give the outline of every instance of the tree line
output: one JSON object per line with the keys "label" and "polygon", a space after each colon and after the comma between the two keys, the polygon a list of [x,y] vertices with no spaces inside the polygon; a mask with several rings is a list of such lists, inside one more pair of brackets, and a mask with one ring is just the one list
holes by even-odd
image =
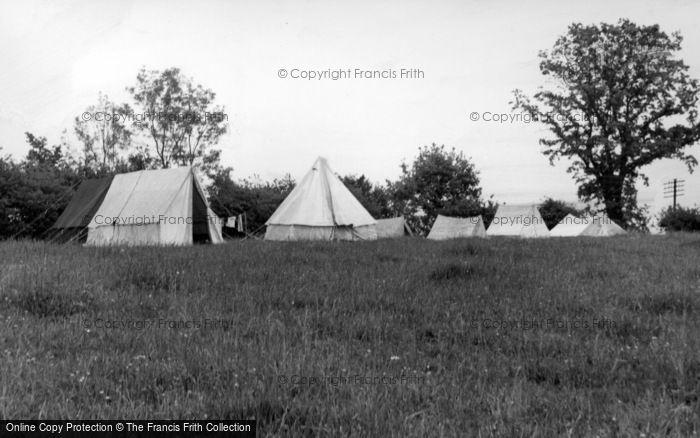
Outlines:
{"label": "tree line", "polygon": [[[413,162],[401,164],[401,176],[395,181],[387,181],[383,184],[372,183],[365,175],[345,175],[340,179],[372,216],[378,219],[403,215],[411,227],[419,234],[426,235],[438,214],[462,217],[482,215],[487,228],[495,215],[497,204],[492,197],[483,198],[478,172],[471,161],[455,150],[434,144],[420,148]],[[68,203],[79,183],[85,179],[96,176],[94,170],[64,151],[61,145],[48,146],[46,139],[26,133],[29,150],[24,160],[16,162],[6,157],[0,159],[0,190],[4,194],[0,200],[0,238],[19,237],[40,239],[50,237],[49,229]],[[294,187],[296,182],[290,175],[271,181],[261,181],[257,178],[233,180],[233,169],[215,166],[209,174],[211,182],[207,189],[211,206],[215,213],[224,217],[245,213],[249,232],[260,231],[264,224]],[[660,219],[660,226],[671,231],[700,231],[700,212],[698,208],[665,209]],[[539,204],[539,210],[546,225],[551,229],[569,214],[581,217],[592,213],[592,209],[579,209],[564,201],[548,198]]]}
{"label": "tree line", "polygon": [[[699,81],[689,76],[689,66],[676,56],[683,40],[679,33],[667,34],[657,25],[641,26],[623,18],[615,24],[585,25],[574,22],[549,50],[540,51],[540,73],[549,80],[532,95],[516,88],[512,107],[547,126],[550,135],[541,139],[542,152],[552,165],[563,159],[578,185],[578,198],[594,211],[602,211],[624,228],[647,230],[648,208],[637,204],[637,183],[649,184],[643,169],[659,159],[680,159],[692,171],[698,162],[686,149],[700,141],[700,125],[697,108],[700,97]],[[68,200],[75,186],[83,179],[128,171],[196,165],[208,178],[212,208],[223,217],[246,212],[251,230],[260,227],[294,186],[291,176],[265,183],[253,179],[233,180],[231,168],[222,166],[217,143],[229,128],[224,106],[216,105],[216,94],[173,67],[162,71],[141,69],[127,91],[132,101],[118,104],[103,94],[76,119],[72,128],[79,143],[77,150],[64,138],[58,145],[49,145],[46,138],[26,133],[29,153],[19,162],[6,156],[0,159],[0,236],[43,237]],[[437,214],[457,216],[483,215],[488,224],[495,210],[495,200],[483,196],[477,169],[470,159],[454,149],[435,144],[421,147],[413,161],[401,163],[399,179],[375,185],[363,175],[347,175],[341,179],[375,218],[404,215],[415,230],[425,234]],[[547,225],[573,206],[549,198],[540,207]],[[688,223],[696,209],[669,212],[673,217],[661,223],[674,229]]]}

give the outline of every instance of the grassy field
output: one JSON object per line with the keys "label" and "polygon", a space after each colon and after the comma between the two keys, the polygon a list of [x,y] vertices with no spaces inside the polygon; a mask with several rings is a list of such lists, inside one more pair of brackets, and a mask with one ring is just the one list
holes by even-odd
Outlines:
{"label": "grassy field", "polygon": [[88,248],[25,242],[0,242],[0,416],[4,418],[257,419],[259,435],[327,436],[691,436],[698,433],[700,414],[700,236],[678,235],[587,239],[425,241],[418,239],[356,243],[279,243],[250,241],[186,248]]}

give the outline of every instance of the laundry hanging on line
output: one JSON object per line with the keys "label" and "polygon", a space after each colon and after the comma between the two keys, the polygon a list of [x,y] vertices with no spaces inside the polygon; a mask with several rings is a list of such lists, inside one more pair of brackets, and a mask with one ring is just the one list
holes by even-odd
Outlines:
{"label": "laundry hanging on line", "polygon": [[228,217],[226,221],[225,226],[229,228],[235,228],[239,232],[245,232],[245,217],[244,219],[245,213],[239,215]]}

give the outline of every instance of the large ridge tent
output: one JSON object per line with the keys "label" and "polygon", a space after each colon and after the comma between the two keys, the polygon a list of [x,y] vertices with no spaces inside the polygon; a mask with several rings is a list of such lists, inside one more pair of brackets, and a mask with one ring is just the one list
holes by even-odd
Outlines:
{"label": "large ridge tent", "polygon": [[500,205],[487,231],[488,236],[508,236],[529,238],[544,237],[549,237],[549,231],[535,204],[527,205]]}
{"label": "large ridge tent", "polygon": [[73,240],[84,241],[87,236],[87,227],[101,204],[112,182],[113,176],[103,178],[86,180],[81,183],[71,200],[57,220],[51,227],[54,232],[52,240]]}
{"label": "large ridge tent", "polygon": [[222,243],[223,239],[217,225],[218,219],[209,207],[203,191],[192,167],[132,172],[115,176],[101,204],[88,224],[87,244],[96,246],[113,245],[187,245],[196,242]]}
{"label": "large ridge tent", "polygon": [[626,231],[614,222],[605,214],[601,214],[593,217],[578,218],[572,215],[568,215],[551,230],[551,236],[561,237],[574,236],[582,236],[605,237],[626,234]]}
{"label": "large ridge tent", "polygon": [[318,157],[312,168],[286,198],[266,223],[265,240],[377,240],[376,221],[331,170],[324,158]]}
{"label": "large ridge tent", "polygon": [[385,219],[378,219],[376,227],[377,233],[377,238],[393,238],[413,235],[412,231],[406,222],[403,216]]}
{"label": "large ridge tent", "polygon": [[452,217],[438,215],[427,237],[432,240],[443,240],[459,238],[480,237],[487,237],[486,231],[482,217],[478,216],[466,218]]}

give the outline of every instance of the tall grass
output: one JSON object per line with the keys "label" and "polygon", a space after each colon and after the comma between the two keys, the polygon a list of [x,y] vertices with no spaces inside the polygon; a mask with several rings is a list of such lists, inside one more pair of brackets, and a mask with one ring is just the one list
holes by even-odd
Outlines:
{"label": "tall grass", "polygon": [[687,436],[696,434],[700,420],[700,238],[687,235],[634,238],[517,240],[498,239],[439,242],[406,239],[361,243],[281,243],[249,241],[185,248],[88,248],[27,242],[0,243],[0,417],[7,418],[257,419],[260,435],[483,436]]}

